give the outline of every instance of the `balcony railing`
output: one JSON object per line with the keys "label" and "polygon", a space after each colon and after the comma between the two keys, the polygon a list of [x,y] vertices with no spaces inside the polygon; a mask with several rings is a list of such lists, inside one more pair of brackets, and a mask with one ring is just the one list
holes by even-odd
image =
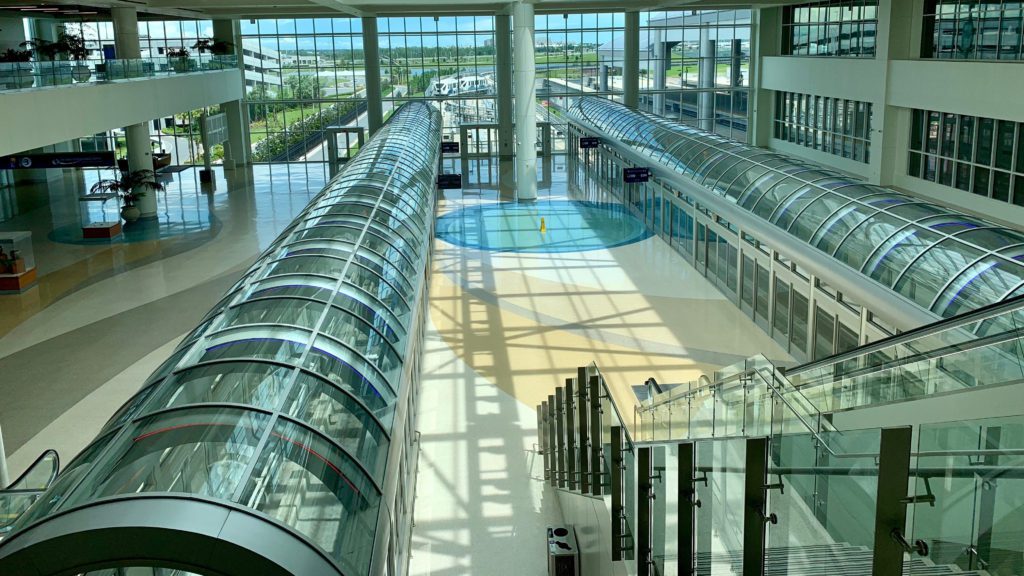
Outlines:
{"label": "balcony railing", "polygon": [[0,63],[0,92],[77,84],[111,82],[135,79],[235,69],[239,66],[235,55],[204,55],[185,58],[156,57],[133,59],[116,59],[100,61],[51,61]]}

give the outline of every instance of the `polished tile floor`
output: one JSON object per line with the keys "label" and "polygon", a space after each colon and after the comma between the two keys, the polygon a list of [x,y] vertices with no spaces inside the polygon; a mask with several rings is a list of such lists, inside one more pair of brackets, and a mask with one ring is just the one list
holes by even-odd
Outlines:
{"label": "polished tile floor", "polygon": [[[547,526],[561,521],[555,493],[540,480],[543,465],[537,452],[536,406],[580,366],[596,361],[621,407],[636,404],[634,387],[653,375],[661,383],[685,382],[758,353],[783,361],[792,359],[659,237],[645,237],[610,248],[595,248],[585,241],[585,251],[481,249],[468,242],[446,242],[442,235],[435,242],[430,298],[431,319],[425,358],[425,377],[420,408],[421,451],[411,571],[412,575],[500,574],[546,574],[542,535]],[[599,190],[572,190],[567,183],[564,164],[558,160],[541,168],[540,211],[531,216],[539,229],[541,216],[550,227],[565,218],[547,218],[542,207],[584,197],[591,201],[614,202]],[[499,203],[496,186],[473,186],[481,180],[493,182],[494,167],[478,165],[466,190],[444,192],[438,209],[443,218],[464,209]],[[517,217],[513,225],[534,243],[538,236]],[[475,235],[476,246],[486,245]],[[575,235],[587,239],[602,235]]]}
{"label": "polished tile floor", "polygon": [[[543,529],[562,520],[553,491],[539,480],[543,468],[536,450],[536,405],[580,366],[596,360],[623,406],[635,402],[633,387],[652,375],[662,383],[683,382],[756,353],[787,361],[786,354],[659,238],[631,233],[614,247],[586,245],[585,250],[498,251],[436,239],[430,290],[430,311],[418,423],[421,446],[411,573],[417,575],[544,574]],[[0,190],[0,231],[31,230],[40,274],[39,285],[25,294],[0,296],[0,421],[14,475],[46,448],[57,448],[65,463],[84,446],[259,253],[325,184],[323,165],[293,163],[217,173],[217,191],[206,195],[192,171],[176,174],[159,203],[165,230],[132,241],[84,242],[53,231],[78,226],[78,193],[89,186],[91,176],[68,176],[57,182]],[[467,167],[467,187],[440,192],[439,214],[498,205],[498,164],[476,160]],[[538,166],[540,195],[557,207],[580,197],[607,202],[600,190],[570,190],[564,160],[557,157]],[[564,214],[538,213],[551,226],[565,225]],[[447,159],[446,170],[459,169]]]}
{"label": "polished tile floor", "polygon": [[163,360],[177,339],[189,331],[255,257],[323,187],[326,177],[323,165],[261,165],[226,173],[217,167],[214,193],[200,184],[195,170],[184,171],[164,181],[168,190],[158,196],[160,230],[147,239],[118,238],[112,241],[71,241],[59,231],[78,228],[82,209],[77,197],[97,178],[95,172],[66,171],[62,178],[0,191],[3,206],[0,236],[6,231],[31,231],[39,278],[37,286],[19,295],[0,295],[0,378],[3,400],[0,404],[0,421],[13,476],[47,448],[57,448],[65,463],[91,439],[114,410],[139,388],[144,378]]}

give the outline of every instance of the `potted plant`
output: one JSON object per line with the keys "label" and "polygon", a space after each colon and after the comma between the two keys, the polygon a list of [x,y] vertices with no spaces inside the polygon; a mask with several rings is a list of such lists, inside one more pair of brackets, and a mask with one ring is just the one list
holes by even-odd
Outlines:
{"label": "potted plant", "polygon": [[30,63],[32,56],[32,52],[28,50],[22,50],[10,48],[0,53],[0,85],[17,88],[23,88],[31,86],[33,82],[32,67]]}
{"label": "potted plant", "polygon": [[39,70],[39,76],[42,84],[70,84],[72,77],[70,64],[58,61],[60,55],[68,53],[68,47],[63,33],[54,41],[38,38],[22,42],[20,46],[30,49],[34,55],[37,62],[36,66]]}
{"label": "potted plant", "polygon": [[136,171],[121,171],[118,177],[99,180],[90,189],[90,194],[111,193],[117,194],[121,203],[121,217],[128,223],[135,222],[140,216],[140,211],[136,204],[140,198],[144,197],[149,192],[163,191],[165,186],[155,180],[156,174],[151,170],[138,170]]}
{"label": "potted plant", "polygon": [[178,73],[188,72],[191,68],[190,51],[183,47],[181,48],[172,48],[167,51],[167,56],[174,71]]}
{"label": "potted plant", "polygon": [[72,71],[72,76],[76,82],[86,82],[92,77],[92,71],[85,62],[90,50],[86,47],[84,38],[80,35],[66,29],[60,35],[58,43],[62,44],[64,51],[71,60],[75,62]]}
{"label": "potted plant", "polygon": [[222,57],[234,54],[234,45],[230,42],[220,40],[206,39],[198,39],[191,49],[197,50],[199,54],[210,53],[213,57],[209,63],[210,68],[217,69],[229,67]]}

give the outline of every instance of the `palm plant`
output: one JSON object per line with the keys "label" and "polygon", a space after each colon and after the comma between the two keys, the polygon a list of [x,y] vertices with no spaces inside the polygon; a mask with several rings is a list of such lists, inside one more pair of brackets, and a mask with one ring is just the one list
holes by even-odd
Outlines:
{"label": "palm plant", "polygon": [[111,193],[117,194],[124,207],[133,207],[137,201],[151,191],[164,191],[165,186],[155,180],[156,174],[151,170],[138,170],[136,171],[121,171],[118,177],[98,180],[90,189],[90,194]]}

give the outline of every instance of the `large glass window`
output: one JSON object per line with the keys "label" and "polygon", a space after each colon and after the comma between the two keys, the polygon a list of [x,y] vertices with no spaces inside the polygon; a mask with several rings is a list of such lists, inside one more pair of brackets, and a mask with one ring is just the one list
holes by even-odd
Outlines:
{"label": "large glass window", "polygon": [[[361,20],[357,18],[319,18],[315,19],[273,19],[241,20],[241,26],[253,161],[259,162],[300,161],[327,161],[326,130],[328,126],[352,124],[365,111],[366,81],[364,67]],[[382,75],[381,92],[388,95],[392,88],[389,77]]]}
{"label": "large glass window", "polygon": [[872,107],[870,103],[804,94],[777,91],[774,115],[774,134],[775,138],[795,143],[824,152],[866,163],[870,162],[870,142],[872,126]]}
{"label": "large glass window", "polygon": [[1024,123],[914,109],[908,166],[909,175],[1001,201],[1024,206]]}
{"label": "large glass window", "polygon": [[1024,4],[1018,1],[1010,0],[979,2],[975,0],[925,0],[923,34],[927,41],[922,50],[922,58],[985,60],[993,59],[1008,60],[1024,60],[1024,46],[1022,42],[1024,22]]}
{"label": "large glass window", "polygon": [[642,109],[740,141],[746,141],[750,43],[750,10],[721,10],[717,11],[693,11],[649,12],[641,14],[640,49],[640,105]]}
{"label": "large glass window", "polygon": [[799,5],[783,7],[783,54],[801,56],[874,57],[877,25],[877,0],[830,0]]}
{"label": "large glass window", "polygon": [[497,122],[495,102],[496,86],[495,61],[495,29],[493,16],[474,17],[399,17],[378,19],[378,38],[383,76],[391,83],[392,89],[384,92],[384,117],[389,117],[393,110],[408,100],[423,99],[438,99],[442,108],[445,140],[458,140],[459,125],[468,124],[493,124]]}

